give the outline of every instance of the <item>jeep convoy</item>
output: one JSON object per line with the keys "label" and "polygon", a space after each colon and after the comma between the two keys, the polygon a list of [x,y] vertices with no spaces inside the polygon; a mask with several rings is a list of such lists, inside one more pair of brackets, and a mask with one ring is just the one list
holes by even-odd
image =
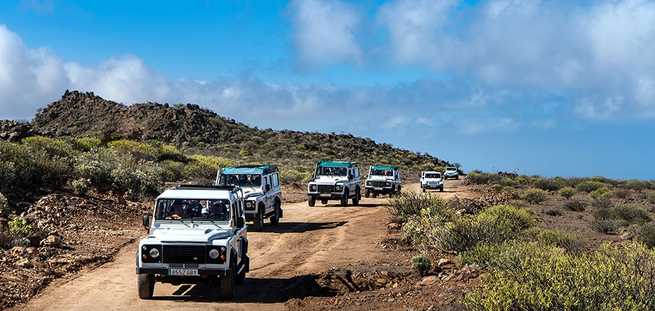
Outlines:
{"label": "jeep convoy", "polygon": [[399,169],[397,166],[389,165],[374,165],[369,167],[369,170],[367,178],[365,182],[365,198],[371,196],[376,197],[380,194],[387,194],[391,196],[401,192],[401,181]]}
{"label": "jeep convoy", "polygon": [[215,184],[225,186],[238,186],[244,191],[245,209],[246,220],[253,222],[255,230],[262,230],[265,218],[269,218],[271,224],[276,225],[283,216],[283,211],[281,207],[282,197],[281,193],[279,175],[277,167],[270,165],[251,165],[247,166],[227,167],[218,171]]}
{"label": "jeep convoy", "polygon": [[156,282],[175,284],[206,283],[221,297],[232,298],[235,292],[235,285],[243,282],[249,269],[247,229],[245,223],[243,190],[235,186],[179,186],[164,192],[156,198],[153,215],[144,215],[143,224],[148,230],[148,236],[140,241],[136,256],[136,266],[138,293],[141,299],[151,299]]}
{"label": "jeep convoy", "polygon": [[420,182],[420,186],[423,192],[426,192],[427,189],[437,189],[443,192],[444,186],[444,182],[443,177],[441,172],[435,171],[425,171],[421,173]]}
{"label": "jeep convoy", "polygon": [[307,192],[309,206],[314,207],[317,200],[320,200],[322,204],[326,204],[330,200],[339,200],[342,206],[348,206],[348,199],[352,199],[352,205],[358,205],[361,198],[360,175],[359,170],[355,163],[343,161],[321,161],[317,163],[313,176],[308,185]]}

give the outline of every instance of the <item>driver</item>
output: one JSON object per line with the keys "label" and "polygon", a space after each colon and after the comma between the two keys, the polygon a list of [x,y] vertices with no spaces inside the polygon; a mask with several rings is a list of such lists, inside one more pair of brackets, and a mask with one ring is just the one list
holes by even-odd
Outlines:
{"label": "driver", "polygon": [[169,211],[167,216],[166,219],[181,219],[183,215],[184,206],[182,201],[180,200],[174,200],[174,201],[169,208]]}

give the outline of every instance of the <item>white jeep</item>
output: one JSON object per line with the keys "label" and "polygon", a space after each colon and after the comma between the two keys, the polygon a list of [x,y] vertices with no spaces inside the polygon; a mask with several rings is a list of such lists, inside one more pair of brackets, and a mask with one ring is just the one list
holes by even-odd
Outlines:
{"label": "white jeep", "polygon": [[352,201],[353,205],[358,205],[361,198],[360,173],[356,163],[341,161],[322,161],[318,162],[313,176],[308,185],[308,205],[311,207],[315,206],[316,200],[320,200],[324,205],[330,200],[339,200],[342,207],[347,205],[350,198]]}
{"label": "white jeep", "polygon": [[143,218],[143,225],[148,229],[149,235],[140,241],[136,256],[136,270],[138,282],[138,294],[141,299],[152,299],[155,282],[175,284],[206,283],[221,297],[230,298],[234,296],[236,285],[244,281],[249,268],[247,229],[245,224],[243,192],[238,187],[186,185],[164,191],[156,200],[153,215],[145,214]]}
{"label": "white jeep", "polygon": [[269,218],[271,224],[276,225],[283,216],[283,211],[281,207],[282,197],[278,170],[276,166],[268,165],[250,165],[246,166],[227,167],[217,172],[216,185],[234,185],[238,186],[243,190],[245,197],[245,212],[246,220],[253,222],[254,229],[258,231],[263,229],[265,218]]}
{"label": "white jeep", "polygon": [[425,171],[421,173],[420,181],[420,185],[423,192],[424,192],[428,189],[438,189],[443,193],[444,187],[444,180],[442,176],[441,172],[435,171]]}
{"label": "white jeep", "polygon": [[448,179],[450,178],[455,179],[459,179],[459,170],[455,167],[446,167],[446,169],[444,175],[444,179]]}
{"label": "white jeep", "polygon": [[389,194],[390,196],[401,192],[401,179],[399,169],[397,166],[387,165],[374,165],[369,167],[369,172],[365,184],[365,198],[371,196],[376,197],[380,194]]}

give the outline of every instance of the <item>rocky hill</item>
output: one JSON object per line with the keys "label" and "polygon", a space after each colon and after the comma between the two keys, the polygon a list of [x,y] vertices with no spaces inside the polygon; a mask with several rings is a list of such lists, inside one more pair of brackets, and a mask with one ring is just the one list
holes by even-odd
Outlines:
{"label": "rocky hill", "polygon": [[128,106],[104,99],[91,93],[86,93],[75,91],[66,91],[61,99],[40,110],[30,124],[24,124],[11,121],[0,124],[0,139],[15,139],[34,134],[52,137],[81,136],[91,136],[100,138],[104,141],[123,139],[146,141],[154,140],[174,144],[179,147],[204,152],[217,153],[230,158],[247,158],[254,161],[265,160],[299,161],[305,163],[324,158],[354,160],[363,164],[377,162],[391,163],[414,168],[446,165],[447,163],[433,156],[396,148],[388,144],[380,144],[368,138],[362,138],[344,134],[289,131],[261,130],[221,116],[213,112],[195,105],[173,105],[153,103],[142,103]]}

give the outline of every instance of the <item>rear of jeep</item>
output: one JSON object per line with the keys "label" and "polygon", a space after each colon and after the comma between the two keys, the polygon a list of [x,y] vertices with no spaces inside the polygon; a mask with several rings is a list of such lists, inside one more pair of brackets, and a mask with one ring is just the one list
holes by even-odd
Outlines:
{"label": "rear of jeep", "polygon": [[149,235],[139,243],[136,261],[136,270],[138,282],[138,294],[141,299],[148,299],[152,298],[156,282],[169,283],[175,285],[204,283],[209,285],[210,295],[230,298],[234,296],[236,284],[243,282],[249,269],[249,259],[247,255],[247,233],[243,211],[243,198],[237,187],[197,187],[180,187],[166,191],[157,198],[153,216],[144,215],[144,224],[149,230]]}

